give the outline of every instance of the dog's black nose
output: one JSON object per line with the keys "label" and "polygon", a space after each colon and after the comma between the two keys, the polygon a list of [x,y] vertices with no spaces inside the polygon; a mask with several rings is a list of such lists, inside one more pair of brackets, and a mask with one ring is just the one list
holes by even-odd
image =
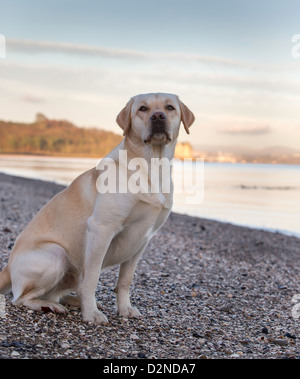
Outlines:
{"label": "dog's black nose", "polygon": [[151,120],[153,121],[158,120],[163,120],[167,117],[166,116],[163,112],[156,112],[151,116]]}

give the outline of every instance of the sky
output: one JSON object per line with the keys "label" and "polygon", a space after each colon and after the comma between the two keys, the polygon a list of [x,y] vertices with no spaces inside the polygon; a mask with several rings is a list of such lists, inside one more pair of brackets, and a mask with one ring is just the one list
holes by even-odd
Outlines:
{"label": "sky", "polygon": [[175,93],[195,113],[196,119],[188,137],[182,128],[179,140],[189,142],[196,147],[211,145],[242,146],[253,148],[262,148],[272,146],[285,146],[299,150],[300,132],[300,0],[150,0],[58,0],[45,1],[35,0],[0,0],[0,98],[0,119],[30,122],[34,120],[36,113],[42,113],[53,119],[66,119],[80,126],[91,126],[122,133],[115,121],[117,114],[131,97],[139,93],[158,92]]}

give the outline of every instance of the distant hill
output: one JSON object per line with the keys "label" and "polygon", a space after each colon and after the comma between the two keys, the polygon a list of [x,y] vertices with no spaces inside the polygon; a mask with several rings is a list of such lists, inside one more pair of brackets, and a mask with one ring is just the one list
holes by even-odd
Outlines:
{"label": "distant hill", "polygon": [[[0,154],[28,154],[62,156],[93,157],[99,158],[104,156],[120,143],[123,137],[118,134],[96,128],[79,127],[66,120],[56,120],[50,119],[40,113],[38,113],[34,122],[30,123],[21,123],[4,121],[0,121]],[[182,159],[191,157],[195,158],[199,157],[204,158],[205,162],[256,163],[273,163],[300,164],[300,150],[293,149],[281,146],[274,146],[261,149],[242,146],[215,146],[203,145],[198,147],[186,142],[179,142],[176,147],[175,153],[175,157]]]}
{"label": "distant hill", "polygon": [[259,149],[254,147],[252,148],[244,146],[216,146],[218,145],[210,146],[203,146],[195,147],[194,152],[194,157],[202,157],[206,162],[251,163],[261,163],[284,164],[300,164],[300,149],[296,150],[288,147],[280,146],[272,146]]}
{"label": "distant hill", "polygon": [[36,120],[32,123],[18,123],[14,122],[0,121],[0,153],[27,154],[37,154],[63,156],[101,157],[105,155],[110,151],[122,140],[122,136],[114,133],[95,128],[87,128],[79,127],[65,120],[55,120],[49,119],[42,114],[36,114]]}

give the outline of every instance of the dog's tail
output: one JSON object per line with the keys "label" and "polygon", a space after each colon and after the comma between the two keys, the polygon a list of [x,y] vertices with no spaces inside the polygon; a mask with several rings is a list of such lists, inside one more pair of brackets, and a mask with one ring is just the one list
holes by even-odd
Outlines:
{"label": "dog's tail", "polygon": [[0,273],[0,294],[4,294],[10,291],[11,287],[11,279],[9,271],[7,265]]}

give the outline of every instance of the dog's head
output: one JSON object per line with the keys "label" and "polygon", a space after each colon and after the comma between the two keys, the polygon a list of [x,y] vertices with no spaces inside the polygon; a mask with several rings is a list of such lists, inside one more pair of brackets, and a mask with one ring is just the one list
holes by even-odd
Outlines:
{"label": "dog's head", "polygon": [[179,99],[177,95],[161,93],[152,93],[134,96],[121,111],[118,115],[116,121],[123,130],[123,135],[130,135],[141,140],[145,144],[160,145],[167,144],[177,139],[179,132],[180,123],[182,122],[187,133],[189,133],[189,128],[193,123],[195,118],[192,112]]}

